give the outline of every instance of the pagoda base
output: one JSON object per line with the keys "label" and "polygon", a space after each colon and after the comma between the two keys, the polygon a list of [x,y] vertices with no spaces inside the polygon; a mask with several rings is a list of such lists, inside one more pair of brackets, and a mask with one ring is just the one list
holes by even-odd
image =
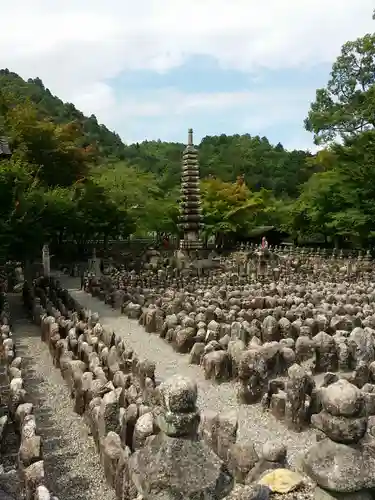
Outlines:
{"label": "pagoda base", "polygon": [[185,251],[193,251],[202,249],[203,245],[202,243],[203,242],[198,239],[196,240],[184,239],[180,241],[180,250]]}

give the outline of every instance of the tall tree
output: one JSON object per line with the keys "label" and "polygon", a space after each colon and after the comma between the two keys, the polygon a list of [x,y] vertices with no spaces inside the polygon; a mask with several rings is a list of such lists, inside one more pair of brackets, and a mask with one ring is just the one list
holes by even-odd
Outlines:
{"label": "tall tree", "polygon": [[316,144],[326,143],[334,140],[339,137],[343,138],[375,128],[375,32],[344,44],[340,55],[333,65],[330,77],[326,88],[321,88],[316,91],[316,101],[312,103],[308,116],[305,121],[305,126],[307,130],[314,133],[314,139]]}
{"label": "tall tree", "polygon": [[134,221],[136,228],[136,232],[141,235],[152,232],[161,233],[165,232],[170,233],[177,233],[178,206],[177,202],[178,190],[174,189],[167,193],[161,189],[155,176],[151,173],[142,171],[141,169],[132,167],[122,161],[96,169],[95,178],[100,186],[104,188],[119,207],[128,211]]}
{"label": "tall tree", "polygon": [[265,190],[258,192],[251,192],[247,186],[240,180],[235,183],[224,182],[217,179],[207,179],[201,183],[202,189],[202,203],[204,219],[204,231],[207,237],[215,236],[216,240],[216,244],[221,245],[226,241],[235,238],[242,237],[246,238],[253,229],[258,226],[273,225],[276,221],[281,224],[282,211],[276,201],[272,193]]}
{"label": "tall tree", "polygon": [[371,179],[375,178],[375,131],[371,130],[344,140],[344,144],[336,144],[331,147],[328,155],[324,155],[320,159],[326,166],[326,171],[314,174],[304,186],[300,196],[294,206],[290,230],[297,235],[304,235],[321,234],[339,242],[343,240],[357,244],[367,244],[374,238],[375,232],[375,190]]}

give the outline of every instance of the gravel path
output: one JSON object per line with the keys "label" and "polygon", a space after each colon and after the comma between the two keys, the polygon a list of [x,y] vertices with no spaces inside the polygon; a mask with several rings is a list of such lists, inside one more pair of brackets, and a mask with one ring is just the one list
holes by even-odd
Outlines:
{"label": "gravel path", "polygon": [[12,316],[14,335],[17,348],[17,355],[23,357],[24,377],[28,400],[34,404],[34,412],[36,416],[38,433],[42,436],[47,487],[62,500],[115,500],[115,492],[106,485],[100,461],[92,438],[88,436],[88,431],[82,418],[73,412],[72,403],[67,387],[58,370],[53,366],[51,356],[47,347],[40,339],[40,329],[27,319],[21,303],[20,295],[10,294],[9,298]]}
{"label": "gravel path", "polygon": [[82,306],[94,312],[98,312],[103,325],[125,338],[138,355],[152,360],[156,363],[156,375],[162,380],[177,373],[196,380],[198,387],[200,408],[222,412],[234,409],[238,411],[239,421],[239,439],[251,439],[258,449],[267,439],[276,440],[285,444],[288,448],[288,454],[291,464],[295,465],[298,454],[311,446],[315,441],[314,437],[315,432],[310,429],[301,433],[297,433],[290,431],[270,414],[262,411],[260,404],[252,405],[239,405],[237,401],[235,386],[233,382],[218,384],[205,380],[202,369],[195,365],[189,365],[187,355],[176,353],[171,346],[157,335],[149,334],[135,320],[131,320],[98,299],[80,290],[79,279],[61,275],[60,280],[62,284]]}

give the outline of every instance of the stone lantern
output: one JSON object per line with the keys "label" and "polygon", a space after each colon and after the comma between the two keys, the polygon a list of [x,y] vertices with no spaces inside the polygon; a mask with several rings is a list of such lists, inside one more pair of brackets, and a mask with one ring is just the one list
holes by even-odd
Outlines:
{"label": "stone lantern", "polygon": [[0,135],[0,160],[2,159],[6,159],[10,158],[12,154],[10,149],[9,146],[8,141],[5,137]]}

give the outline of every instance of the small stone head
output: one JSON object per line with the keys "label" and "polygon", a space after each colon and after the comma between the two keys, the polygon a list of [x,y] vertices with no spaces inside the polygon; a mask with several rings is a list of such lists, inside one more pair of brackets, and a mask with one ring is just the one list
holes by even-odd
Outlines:
{"label": "small stone head", "polygon": [[161,403],[164,410],[173,413],[188,413],[196,411],[197,393],[197,386],[195,382],[188,378],[176,375],[161,383],[158,389],[161,397]]}

